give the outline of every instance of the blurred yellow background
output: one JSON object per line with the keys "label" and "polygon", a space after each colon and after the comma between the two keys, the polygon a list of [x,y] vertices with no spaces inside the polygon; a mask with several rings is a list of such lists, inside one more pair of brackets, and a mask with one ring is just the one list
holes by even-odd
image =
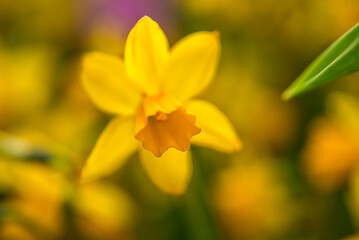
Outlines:
{"label": "blurred yellow background", "polygon": [[[304,69],[309,63],[336,39],[359,21],[359,2],[355,0],[171,0],[167,1],[153,0],[0,0],[0,239],[12,240],[17,239],[157,239],[311,240],[354,239],[359,229],[359,93],[358,74],[354,74],[287,102],[280,100],[280,94]],[[99,136],[111,117],[97,110],[85,93],[79,81],[81,70],[80,57],[88,51],[101,51],[122,57],[126,38],[131,28],[143,15],[148,15],[160,25],[168,37],[171,46],[184,36],[197,31],[219,31],[222,51],[218,72],[210,86],[199,96],[216,104],[231,120],[243,143],[243,150],[234,154],[224,154],[198,147],[193,147],[193,175],[186,193],[178,197],[168,196],[153,186],[142,169],[136,154],[114,175],[92,183],[78,185],[78,178],[84,163]]]}

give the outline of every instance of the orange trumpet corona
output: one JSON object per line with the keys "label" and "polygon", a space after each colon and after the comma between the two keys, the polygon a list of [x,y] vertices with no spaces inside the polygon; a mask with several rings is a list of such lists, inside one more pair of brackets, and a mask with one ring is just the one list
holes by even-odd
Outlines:
{"label": "orange trumpet corona", "polygon": [[152,152],[156,157],[160,157],[168,148],[175,148],[181,151],[187,151],[190,147],[191,138],[195,135],[201,133],[201,128],[196,125],[196,118],[193,114],[189,113],[181,103],[172,96],[165,94],[161,94],[156,96],[148,96],[144,97],[136,116],[135,133],[135,137],[142,142],[144,148]]}

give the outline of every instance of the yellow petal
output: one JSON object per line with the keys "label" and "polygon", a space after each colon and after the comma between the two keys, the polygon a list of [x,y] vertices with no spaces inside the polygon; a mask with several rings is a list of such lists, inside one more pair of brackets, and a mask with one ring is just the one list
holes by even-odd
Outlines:
{"label": "yellow petal", "polygon": [[111,174],[118,169],[133,152],[137,149],[139,145],[138,141],[134,137],[134,119],[129,117],[127,118],[116,118],[112,120],[101,135],[87,161],[82,171],[81,180],[83,182],[92,181]]}
{"label": "yellow petal", "polygon": [[122,60],[118,57],[107,54],[96,52],[95,52],[84,55],[83,61],[82,82],[87,93],[95,104],[101,109],[107,112],[126,115],[134,114],[141,99],[141,94],[139,90],[134,87],[128,77]]}
{"label": "yellow petal", "polygon": [[202,91],[210,82],[216,71],[220,54],[220,44],[218,32],[198,32],[187,36],[176,44],[171,51],[169,61],[164,74],[163,82],[165,91],[172,94],[180,100],[182,101],[194,96]]}
{"label": "yellow petal", "polygon": [[160,78],[163,72],[164,66],[168,59],[169,51],[168,40],[159,25],[150,18],[146,16],[138,21],[134,28],[130,32],[126,42],[124,57],[125,57],[125,63],[127,71],[132,80],[136,82],[143,90],[145,92],[150,95],[154,95],[158,93],[160,86]]}
{"label": "yellow petal", "polygon": [[183,194],[187,187],[189,181],[192,174],[192,165],[190,151],[182,152],[175,149],[170,149],[165,152],[160,158],[156,157],[149,151],[142,149],[140,152],[140,156],[141,162],[144,168],[152,182],[163,191],[168,194],[177,195]]}
{"label": "yellow petal", "polygon": [[194,113],[197,118],[198,125],[200,126],[202,130],[200,134],[197,135],[192,138],[192,143],[212,148],[219,151],[228,153],[239,150],[241,148],[242,144],[237,135],[234,128],[230,122],[227,118],[217,107],[210,103],[202,100],[193,100],[186,103],[186,108],[190,111]]}

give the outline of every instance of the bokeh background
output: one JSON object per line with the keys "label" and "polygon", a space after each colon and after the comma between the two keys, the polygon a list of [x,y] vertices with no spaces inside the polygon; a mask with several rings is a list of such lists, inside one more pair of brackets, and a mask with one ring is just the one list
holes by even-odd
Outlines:
{"label": "bokeh background", "polygon": [[[318,55],[336,39],[359,21],[359,2],[354,0],[173,0],[0,0],[0,239],[10,240],[59,239],[131,239],[162,240],[169,239],[300,240],[323,240],[354,239],[359,227],[359,74],[355,74],[287,102],[281,101],[280,94],[304,69]],[[220,32],[223,51],[218,72],[213,82],[200,97],[215,103],[231,120],[244,144],[242,151],[231,155],[222,154],[208,149],[193,147],[193,161],[194,173],[186,193],[179,197],[167,196],[151,184],[140,165],[137,154],[133,156],[116,174],[94,183],[79,185],[76,180],[87,157],[111,116],[102,113],[94,107],[79,84],[80,58],[83,53],[95,50],[122,56],[127,33],[143,15],[148,15],[160,24],[172,45],[189,33],[204,30]]]}

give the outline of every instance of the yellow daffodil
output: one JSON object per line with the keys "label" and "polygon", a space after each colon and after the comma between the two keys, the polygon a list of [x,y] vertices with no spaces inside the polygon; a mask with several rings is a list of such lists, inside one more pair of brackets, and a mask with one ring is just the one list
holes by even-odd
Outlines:
{"label": "yellow daffodil", "polygon": [[191,142],[225,152],[231,152],[237,150],[241,147],[241,143],[228,119],[214,105],[202,100],[189,100],[198,94],[208,85],[216,71],[220,53],[219,33],[215,32],[198,32],[185,37],[170,50],[167,38],[157,23],[145,15],[130,32],[126,42],[123,62],[119,57],[97,52],[85,54],[83,61],[82,82],[87,93],[92,100],[100,109],[118,116],[111,121],[100,137],[88,159],[82,173],[82,181],[91,181],[110,174],[121,166],[129,155],[139,149],[141,162],[150,179],[162,190],[167,193],[176,195],[184,192],[190,178],[192,169],[189,150]]}

